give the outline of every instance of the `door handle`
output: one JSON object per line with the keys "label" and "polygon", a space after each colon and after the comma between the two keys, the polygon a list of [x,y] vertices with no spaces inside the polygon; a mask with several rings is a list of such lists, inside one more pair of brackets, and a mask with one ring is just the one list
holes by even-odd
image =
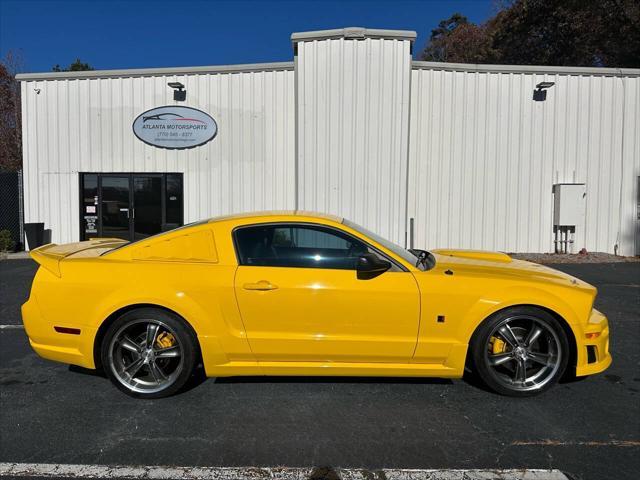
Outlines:
{"label": "door handle", "polygon": [[242,287],[246,290],[252,290],[265,291],[274,290],[278,288],[277,286],[272,284],[269,281],[263,280],[255,283],[245,283]]}

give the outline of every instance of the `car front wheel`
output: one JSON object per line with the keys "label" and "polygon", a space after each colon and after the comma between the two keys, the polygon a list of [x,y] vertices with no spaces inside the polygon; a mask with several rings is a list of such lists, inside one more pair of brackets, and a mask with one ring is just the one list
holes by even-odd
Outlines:
{"label": "car front wheel", "polygon": [[563,374],[568,363],[569,349],[567,335],[557,319],[546,311],[532,307],[516,307],[501,311],[486,320],[479,328],[473,338],[471,348],[473,363],[476,373],[487,386],[500,394],[523,397],[538,394],[553,386]]}
{"label": "car front wheel", "polygon": [[101,355],[102,364],[108,377],[120,390],[136,398],[160,398],[174,394],[184,386],[190,377],[197,362],[198,356],[197,339],[192,329],[179,317],[163,310],[151,308],[142,308],[125,313],[110,325],[102,342]]}

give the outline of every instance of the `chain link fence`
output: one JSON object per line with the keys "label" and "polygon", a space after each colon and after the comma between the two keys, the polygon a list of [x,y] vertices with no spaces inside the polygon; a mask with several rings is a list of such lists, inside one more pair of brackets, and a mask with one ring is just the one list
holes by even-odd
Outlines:
{"label": "chain link fence", "polygon": [[15,243],[14,251],[19,251],[24,250],[24,232],[23,185],[22,170],[15,172],[0,172],[0,231],[5,230],[9,231],[12,239]]}

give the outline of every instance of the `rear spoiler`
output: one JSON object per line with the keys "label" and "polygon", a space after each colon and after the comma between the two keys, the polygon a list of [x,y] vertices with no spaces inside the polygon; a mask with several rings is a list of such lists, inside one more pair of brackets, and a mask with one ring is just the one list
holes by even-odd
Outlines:
{"label": "rear spoiler", "polygon": [[61,277],[60,261],[69,256],[84,251],[99,248],[101,249],[117,247],[129,242],[121,239],[107,238],[91,239],[92,240],[60,245],[53,243],[48,244],[34,249],[29,252],[31,257],[40,265],[58,277]]}
{"label": "rear spoiler", "polygon": [[59,263],[67,254],[52,252],[50,251],[57,246],[57,244],[51,243],[32,250],[29,253],[32,259],[36,261],[40,265],[58,277],[61,277],[61,273]]}

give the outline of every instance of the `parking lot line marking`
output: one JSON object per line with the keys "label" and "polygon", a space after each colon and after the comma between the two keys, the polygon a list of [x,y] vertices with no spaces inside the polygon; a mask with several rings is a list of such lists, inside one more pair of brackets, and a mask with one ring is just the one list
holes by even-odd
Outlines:
{"label": "parking lot line marking", "polygon": [[600,447],[604,446],[623,447],[640,447],[640,441],[634,440],[620,440],[598,441],[560,441],[547,439],[549,440],[535,441],[515,441],[510,445],[517,446],[577,446]]}
{"label": "parking lot line marking", "polygon": [[22,325],[18,325],[8,324],[6,325],[0,325],[0,330],[1,330],[8,329],[6,330],[15,329],[22,329],[25,327]]}
{"label": "parking lot line marking", "polygon": [[240,468],[228,467],[187,467],[86,465],[74,464],[12,463],[0,463],[0,475],[7,476],[34,477],[46,477],[50,478],[63,477],[105,479],[132,479],[219,480],[319,480],[325,478],[338,478],[342,480],[369,480],[373,478],[391,480],[568,480],[567,476],[559,470],[525,469],[458,469],[448,470],[420,469],[383,469],[377,470],[317,468],[295,468],[279,467],[271,468],[249,467]]}

